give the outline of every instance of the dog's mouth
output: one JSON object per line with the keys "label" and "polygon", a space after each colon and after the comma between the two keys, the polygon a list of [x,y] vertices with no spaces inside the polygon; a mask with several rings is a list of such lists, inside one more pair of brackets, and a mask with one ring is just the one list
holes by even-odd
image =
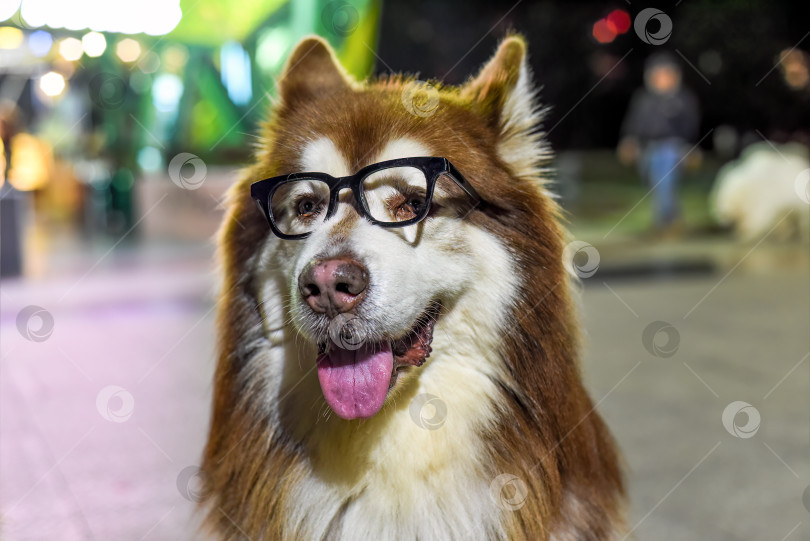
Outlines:
{"label": "dog's mouth", "polygon": [[441,309],[441,303],[432,303],[416,320],[410,331],[400,338],[369,343],[365,342],[353,343],[351,320],[345,321],[338,332],[330,333],[330,338],[320,344],[317,365],[319,380],[324,397],[331,408],[342,419],[370,418],[381,409],[390,390],[395,385],[400,372],[411,366],[420,367],[430,355],[434,328]]}

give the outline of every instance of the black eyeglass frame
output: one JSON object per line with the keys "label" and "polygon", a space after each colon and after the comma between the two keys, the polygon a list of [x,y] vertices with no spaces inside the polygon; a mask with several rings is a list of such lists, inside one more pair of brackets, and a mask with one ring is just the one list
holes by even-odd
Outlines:
{"label": "black eyeglass frame", "polygon": [[[329,207],[322,221],[326,221],[334,215],[336,211],[340,192],[345,189],[351,189],[355,199],[359,204],[359,213],[374,225],[386,228],[395,228],[408,226],[422,221],[429,213],[436,181],[443,174],[451,178],[478,206],[483,200],[468,181],[445,157],[412,157],[384,161],[366,166],[353,175],[337,178],[325,173],[317,172],[301,172],[268,178],[251,184],[251,197],[255,200],[268,222],[273,233],[281,239],[290,240],[298,240],[310,236],[314,230],[306,233],[292,235],[281,232],[275,224],[270,203],[274,192],[281,186],[290,182],[302,180],[315,180],[323,182],[330,187]],[[398,167],[410,167],[418,169],[425,175],[426,185],[425,203],[417,216],[401,222],[382,222],[374,219],[369,211],[363,187],[363,181],[370,175],[383,170]]]}

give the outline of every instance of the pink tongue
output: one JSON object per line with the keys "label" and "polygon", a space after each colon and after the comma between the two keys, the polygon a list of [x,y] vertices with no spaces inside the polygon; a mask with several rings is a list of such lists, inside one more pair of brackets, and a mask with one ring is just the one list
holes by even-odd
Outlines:
{"label": "pink tongue", "polygon": [[367,418],[376,414],[381,408],[386,397],[393,368],[393,356],[389,342],[365,345],[354,351],[340,349],[333,345],[329,354],[320,355],[317,360],[318,366],[318,375],[322,391],[327,402],[337,415],[344,419]]}

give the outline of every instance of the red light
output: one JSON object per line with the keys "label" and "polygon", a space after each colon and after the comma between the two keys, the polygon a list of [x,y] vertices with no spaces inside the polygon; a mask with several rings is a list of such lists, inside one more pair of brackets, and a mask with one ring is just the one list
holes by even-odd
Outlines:
{"label": "red light", "polygon": [[607,19],[601,19],[593,25],[592,33],[597,42],[604,44],[612,42],[616,37],[617,34],[613,27],[608,23]]}
{"label": "red light", "polygon": [[609,14],[606,18],[607,23],[616,34],[624,34],[631,28],[631,19],[629,15],[626,11],[620,9],[616,9]]}

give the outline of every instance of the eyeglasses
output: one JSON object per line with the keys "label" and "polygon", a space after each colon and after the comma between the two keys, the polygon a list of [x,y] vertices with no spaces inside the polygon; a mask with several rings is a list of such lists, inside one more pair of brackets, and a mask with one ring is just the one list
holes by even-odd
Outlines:
{"label": "eyeglasses", "polygon": [[350,188],[358,205],[359,213],[375,225],[386,228],[404,227],[420,222],[428,215],[436,182],[441,175],[447,175],[477,204],[482,200],[472,186],[445,157],[415,157],[384,161],[364,167],[354,175],[336,178],[324,173],[312,172],[294,173],[258,181],[251,185],[251,195],[267,219],[272,231],[282,239],[294,240],[305,238],[336,212],[340,191]]}

